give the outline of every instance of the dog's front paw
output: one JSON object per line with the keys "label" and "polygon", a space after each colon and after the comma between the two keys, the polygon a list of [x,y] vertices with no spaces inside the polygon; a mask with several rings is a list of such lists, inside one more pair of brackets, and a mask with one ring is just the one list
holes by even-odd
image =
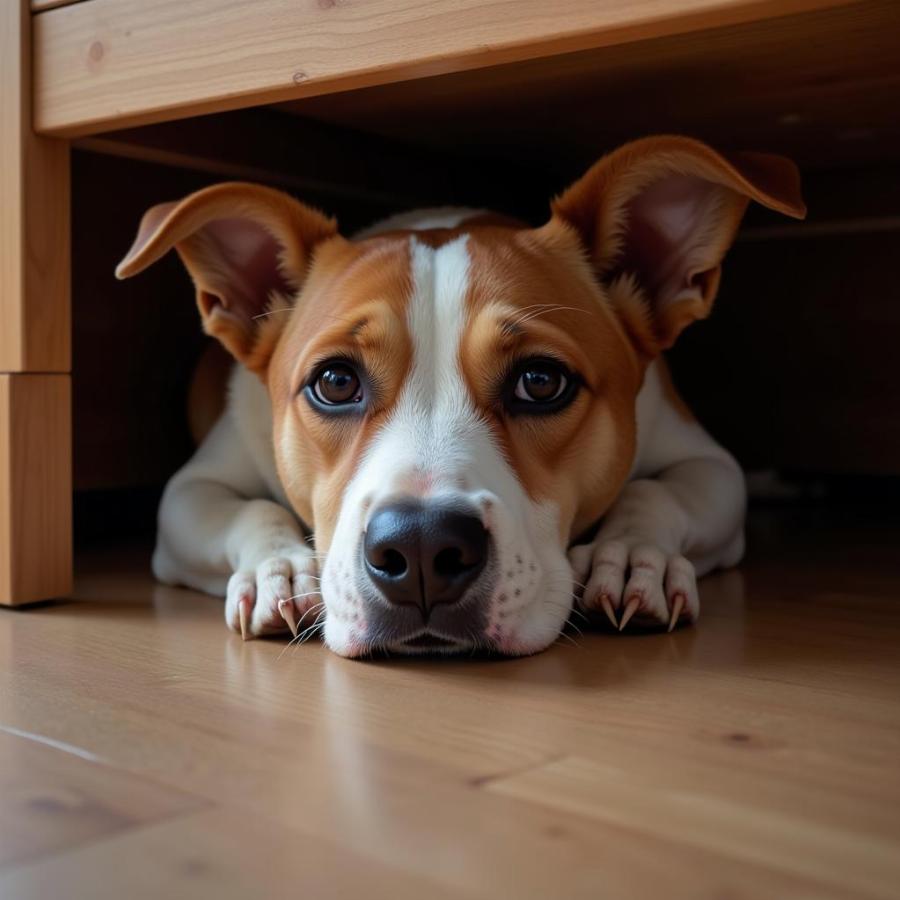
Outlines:
{"label": "dog's front paw", "polygon": [[569,556],[574,568],[585,585],[580,604],[587,611],[601,609],[620,632],[629,622],[649,628],[667,628],[671,631],[679,621],[693,622],[699,617],[699,601],[694,566],[684,556],[667,555],[653,545],[642,543],[629,544],[620,540],[602,541],[573,548]]}
{"label": "dog's front paw", "polygon": [[289,552],[268,558],[251,568],[241,568],[232,575],[227,585],[225,609],[226,622],[231,629],[240,633],[245,640],[253,636],[275,634],[289,630],[296,637],[301,626],[312,624],[321,605],[319,582],[315,557],[308,548],[298,548],[297,552]]}

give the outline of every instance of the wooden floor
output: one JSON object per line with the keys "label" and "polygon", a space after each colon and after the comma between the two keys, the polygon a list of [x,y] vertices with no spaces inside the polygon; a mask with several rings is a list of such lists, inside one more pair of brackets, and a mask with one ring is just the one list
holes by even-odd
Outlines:
{"label": "wooden floor", "polygon": [[119,551],[84,557],[76,601],[0,613],[0,894],[2,898],[366,897],[659,898],[898,897],[900,885],[900,529],[855,516],[784,513],[755,519],[752,557],[742,568],[703,581],[700,626],[668,635],[575,634],[534,659],[346,662],[314,643],[286,650],[284,641],[242,642],[224,629],[220,600],[155,585],[146,572],[144,555]]}

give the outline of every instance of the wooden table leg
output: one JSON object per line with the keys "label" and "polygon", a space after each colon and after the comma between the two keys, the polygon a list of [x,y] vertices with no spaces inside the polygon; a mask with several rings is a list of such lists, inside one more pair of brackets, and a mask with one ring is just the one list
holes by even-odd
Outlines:
{"label": "wooden table leg", "polygon": [[72,568],[71,415],[70,376],[66,374],[42,374],[18,373],[0,375],[0,543],[0,603],[11,605],[63,595],[71,591]]}
{"label": "wooden table leg", "polygon": [[72,576],[70,350],[69,153],[68,143],[35,136],[31,126],[31,16],[27,0],[0,2],[0,604],[12,605],[69,593]]}

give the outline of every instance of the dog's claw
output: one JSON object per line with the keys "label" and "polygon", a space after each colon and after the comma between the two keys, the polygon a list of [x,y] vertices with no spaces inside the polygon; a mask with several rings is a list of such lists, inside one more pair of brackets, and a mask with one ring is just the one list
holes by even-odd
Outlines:
{"label": "dog's claw", "polygon": [[610,598],[607,595],[603,594],[599,596],[599,603],[601,608],[607,616],[613,627],[618,629],[619,626],[617,622]]}
{"label": "dog's claw", "polygon": [[672,632],[680,617],[685,604],[685,596],[681,592],[675,595],[672,605],[671,617],[668,626],[668,632]]}
{"label": "dog's claw", "polygon": [[635,595],[629,599],[623,611],[621,620],[618,626],[618,630],[621,632],[626,626],[640,605],[641,599],[640,597]]}
{"label": "dog's claw", "polygon": [[242,598],[238,604],[239,617],[242,640],[247,641],[250,636],[249,628],[250,606],[250,598]]}
{"label": "dog's claw", "polygon": [[280,614],[288,626],[294,638],[298,636],[298,627],[295,615],[294,605],[292,600],[283,599],[278,602],[278,608]]}

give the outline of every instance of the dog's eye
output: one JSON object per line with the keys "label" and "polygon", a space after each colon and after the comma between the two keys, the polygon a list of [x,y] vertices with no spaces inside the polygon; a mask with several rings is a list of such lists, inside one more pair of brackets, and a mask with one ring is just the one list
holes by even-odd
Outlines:
{"label": "dog's eye", "polygon": [[351,365],[341,362],[333,362],[325,365],[320,369],[311,386],[312,393],[317,401],[328,406],[337,406],[362,402],[362,384],[359,376]]}
{"label": "dog's eye", "polygon": [[569,381],[564,371],[557,365],[551,362],[537,361],[528,364],[521,370],[515,386],[514,395],[517,399],[534,403],[546,403],[557,399],[566,391]]}
{"label": "dog's eye", "polygon": [[564,392],[568,382],[564,373],[559,369],[549,364],[537,363],[531,365],[520,374],[515,387],[514,396],[518,399],[538,403],[543,403],[551,401],[557,398]]}
{"label": "dog's eye", "polygon": [[535,358],[521,363],[513,372],[509,381],[507,407],[510,413],[552,413],[562,409],[574,398],[578,388],[577,376],[572,375],[562,364],[551,359]]}

